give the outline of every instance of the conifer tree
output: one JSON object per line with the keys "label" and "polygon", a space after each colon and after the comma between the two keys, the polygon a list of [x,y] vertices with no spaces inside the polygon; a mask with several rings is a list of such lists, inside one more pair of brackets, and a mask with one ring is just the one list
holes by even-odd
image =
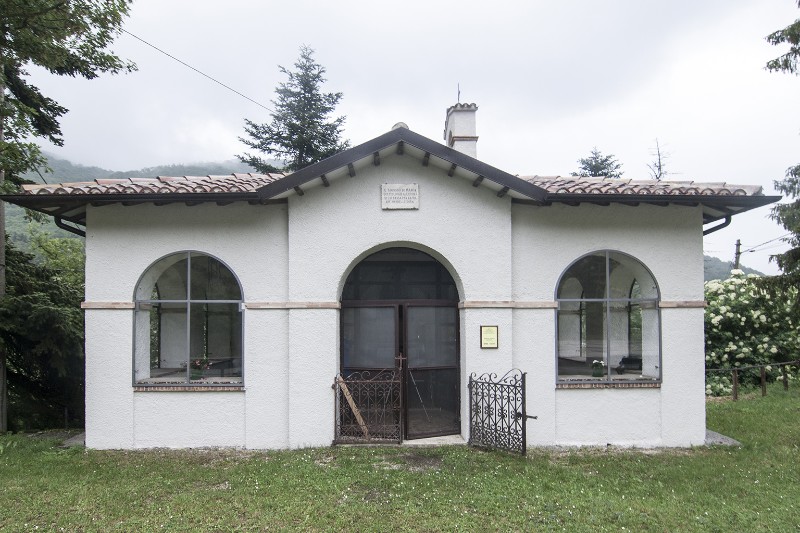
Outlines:
{"label": "conifer tree", "polygon": [[[773,257],[783,273],[767,281],[774,288],[789,290],[793,287],[800,287],[800,163],[787,169],[784,179],[774,181],[775,189],[791,198],[789,202],[777,204],[772,210],[771,218],[779,223],[789,232],[789,236],[784,240],[790,244],[790,249]],[[800,74],[800,18],[790,25],[769,35],[766,39],[770,44],[777,45],[788,44],[790,48],[786,53],[768,62],[766,68],[771,71],[784,72],[795,74]],[[800,299],[796,299],[794,309],[800,315]],[[800,7],[800,0],[797,1],[798,7]]]}
{"label": "conifer tree", "polygon": [[[323,76],[327,70],[313,59],[314,50],[303,45],[300,49],[300,57],[294,65],[294,72],[279,65],[279,70],[289,78],[276,88],[277,100],[272,100],[274,109],[271,123],[260,124],[245,118],[245,130],[249,138],[238,137],[240,141],[254,150],[271,158],[264,158],[260,155],[246,154],[237,155],[238,159],[260,172],[294,171],[331,156],[347,148],[349,143],[341,140],[342,129],[346,117],[330,118],[343,93],[323,93],[321,87],[326,80]],[[273,164],[269,159],[279,159],[283,164],[282,169]]]}
{"label": "conifer tree", "polygon": [[600,152],[595,146],[588,157],[579,159],[578,162],[580,166],[578,172],[571,172],[572,176],[589,177],[606,177],[617,178],[621,177],[623,173],[621,170],[622,164],[618,162],[613,154],[605,155]]}

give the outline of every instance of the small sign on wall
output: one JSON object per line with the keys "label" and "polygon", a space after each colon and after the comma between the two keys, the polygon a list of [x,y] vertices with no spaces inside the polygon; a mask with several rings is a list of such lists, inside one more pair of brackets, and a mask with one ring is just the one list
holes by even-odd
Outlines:
{"label": "small sign on wall", "polygon": [[419,209],[419,187],[417,183],[410,184],[381,184],[381,209],[386,210]]}
{"label": "small sign on wall", "polygon": [[498,326],[480,326],[481,338],[481,348],[495,349],[498,348]]}

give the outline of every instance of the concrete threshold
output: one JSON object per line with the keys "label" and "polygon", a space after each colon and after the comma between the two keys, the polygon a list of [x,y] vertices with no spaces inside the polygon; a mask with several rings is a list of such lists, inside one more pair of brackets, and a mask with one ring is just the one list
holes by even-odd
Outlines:
{"label": "concrete threshold", "polygon": [[731,446],[741,446],[740,442],[736,440],[726,436],[714,431],[707,429],[706,432],[706,436],[705,445],[708,446],[716,445]]}
{"label": "concrete threshold", "polygon": [[75,446],[79,446],[81,447],[85,446],[85,431],[84,433],[80,433],[64,441],[61,446],[67,448]]}
{"label": "concrete threshold", "polygon": [[401,443],[401,446],[406,447],[425,447],[440,446],[461,445],[465,445],[467,444],[461,435],[449,435],[445,436],[441,436],[425,438],[421,439],[405,440]]}

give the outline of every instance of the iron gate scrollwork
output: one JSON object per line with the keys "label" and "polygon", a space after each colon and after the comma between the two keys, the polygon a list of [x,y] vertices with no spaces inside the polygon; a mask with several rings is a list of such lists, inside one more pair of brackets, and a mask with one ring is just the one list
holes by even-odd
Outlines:
{"label": "iron gate scrollwork", "polygon": [[469,391],[470,433],[469,444],[475,446],[500,449],[525,454],[527,446],[526,439],[526,423],[528,418],[537,418],[533,416],[528,416],[526,410],[525,387],[526,373],[513,369],[498,379],[495,373],[487,373],[477,377],[475,373],[471,374],[468,384]]}
{"label": "iron gate scrollwork", "polygon": [[402,404],[400,371],[396,369],[352,372],[337,375],[334,385],[336,402],[335,425],[335,443],[394,442],[400,442],[402,437],[402,421],[401,410]]}

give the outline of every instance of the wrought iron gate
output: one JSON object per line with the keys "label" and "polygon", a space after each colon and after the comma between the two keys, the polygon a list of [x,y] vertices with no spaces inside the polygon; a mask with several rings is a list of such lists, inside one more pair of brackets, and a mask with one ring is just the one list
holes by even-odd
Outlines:
{"label": "wrought iron gate", "polygon": [[402,437],[402,404],[400,370],[385,370],[352,372],[345,375],[336,375],[334,386],[336,402],[335,409],[335,443],[400,442]]}
{"label": "wrought iron gate", "polygon": [[477,377],[474,373],[470,376],[468,384],[469,391],[470,431],[469,444],[475,446],[501,449],[526,454],[526,426],[527,418],[537,418],[526,414],[525,386],[526,374],[517,369],[512,369],[499,379],[495,373],[487,373]]}

